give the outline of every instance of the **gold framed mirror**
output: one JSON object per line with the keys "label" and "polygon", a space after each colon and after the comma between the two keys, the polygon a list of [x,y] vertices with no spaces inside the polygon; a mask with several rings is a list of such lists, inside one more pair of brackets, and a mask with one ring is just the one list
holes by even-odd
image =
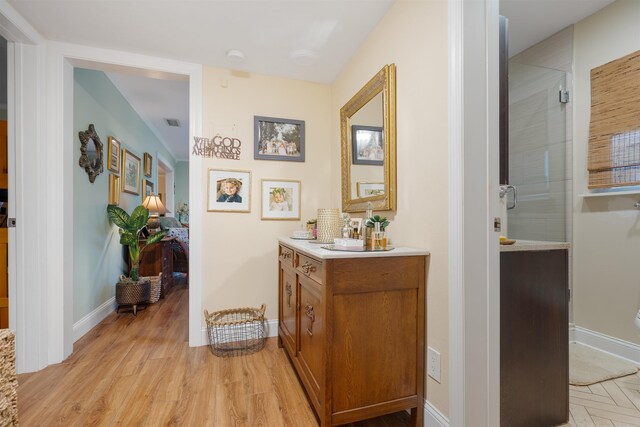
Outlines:
{"label": "gold framed mirror", "polygon": [[395,210],[396,200],[396,149],[395,64],[386,65],[359,91],[340,109],[341,134],[342,211],[347,212],[365,212],[368,202],[372,203],[374,210]]}

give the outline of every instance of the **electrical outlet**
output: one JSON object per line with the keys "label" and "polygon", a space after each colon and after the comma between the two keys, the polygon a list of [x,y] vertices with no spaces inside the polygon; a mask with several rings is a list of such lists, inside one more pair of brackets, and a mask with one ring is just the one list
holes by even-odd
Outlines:
{"label": "electrical outlet", "polygon": [[428,375],[432,378],[439,383],[441,382],[441,372],[440,353],[431,347],[428,347],[427,368]]}

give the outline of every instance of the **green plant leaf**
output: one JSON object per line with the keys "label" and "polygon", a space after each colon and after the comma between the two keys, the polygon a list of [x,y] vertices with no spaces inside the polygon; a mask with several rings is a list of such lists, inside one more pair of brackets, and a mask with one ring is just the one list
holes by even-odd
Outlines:
{"label": "green plant leaf", "polygon": [[166,229],[165,231],[161,231],[157,232],[156,233],[151,235],[147,238],[146,243],[147,246],[151,244],[155,243],[159,241],[166,236],[167,232]]}
{"label": "green plant leaf", "polygon": [[108,218],[117,226],[122,229],[127,229],[129,226],[130,217],[128,213],[121,208],[115,205],[108,205],[107,210]]}
{"label": "green plant leaf", "polygon": [[129,246],[133,245],[138,242],[137,241],[137,235],[128,232],[124,232],[120,237],[120,243],[123,245]]}
{"label": "green plant leaf", "polygon": [[131,231],[137,234],[139,230],[143,228],[146,224],[148,220],[149,216],[149,212],[144,206],[140,205],[133,210],[131,216],[130,224],[132,228]]}

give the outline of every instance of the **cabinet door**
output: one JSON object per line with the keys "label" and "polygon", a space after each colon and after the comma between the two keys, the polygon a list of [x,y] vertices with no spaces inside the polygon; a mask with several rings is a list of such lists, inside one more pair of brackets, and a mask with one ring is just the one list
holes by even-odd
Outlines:
{"label": "cabinet door", "polygon": [[324,307],[322,303],[322,287],[315,282],[305,277],[298,276],[300,296],[300,320],[299,351],[298,355],[311,399],[316,409],[320,414],[320,394],[324,363],[323,355],[324,331]]}
{"label": "cabinet door", "polygon": [[280,327],[284,334],[283,339],[289,353],[293,357],[296,353],[296,313],[297,297],[296,278],[292,268],[281,268],[280,281],[280,291],[281,299],[280,303],[281,317]]}

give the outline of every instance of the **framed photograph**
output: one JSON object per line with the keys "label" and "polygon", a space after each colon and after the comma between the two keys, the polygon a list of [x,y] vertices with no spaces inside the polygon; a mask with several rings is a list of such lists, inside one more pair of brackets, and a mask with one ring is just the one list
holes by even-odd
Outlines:
{"label": "framed photograph", "polygon": [[144,174],[147,178],[152,176],[152,157],[149,153],[145,152],[144,155]]}
{"label": "framed photograph", "polygon": [[140,158],[125,149],[122,149],[122,191],[127,193],[136,195],[140,194],[141,174],[140,167],[141,169],[141,163]]}
{"label": "framed photograph", "polygon": [[108,170],[109,170],[115,173],[120,173],[120,153],[121,145],[119,141],[110,135],[108,138]]}
{"label": "framed photograph", "polygon": [[208,192],[207,211],[212,212],[241,212],[245,213],[250,212],[251,184],[251,171],[208,169]]}
{"label": "framed photograph", "polygon": [[149,180],[145,179],[143,179],[142,190],[143,190],[142,199],[143,203],[147,196],[154,192],[154,183]]}
{"label": "framed photograph", "polygon": [[262,179],[261,184],[262,189],[261,204],[262,220],[300,220],[300,181],[284,180],[272,180]]}
{"label": "framed photograph", "polygon": [[113,205],[119,205],[120,185],[120,177],[113,174],[109,174],[109,199],[108,204]]}
{"label": "framed photograph", "polygon": [[380,182],[373,183],[363,182],[357,182],[357,193],[359,198],[371,197],[384,194],[384,183]]}
{"label": "framed photograph", "polygon": [[352,163],[364,165],[383,165],[384,155],[383,127],[351,125]]}
{"label": "framed photograph", "polygon": [[263,160],[277,160],[303,162],[305,161],[305,122],[300,120],[295,120],[276,118],[258,116],[254,116],[254,159]]}

